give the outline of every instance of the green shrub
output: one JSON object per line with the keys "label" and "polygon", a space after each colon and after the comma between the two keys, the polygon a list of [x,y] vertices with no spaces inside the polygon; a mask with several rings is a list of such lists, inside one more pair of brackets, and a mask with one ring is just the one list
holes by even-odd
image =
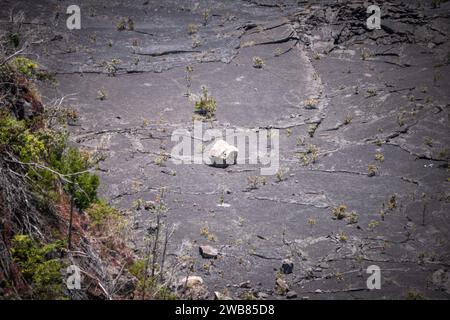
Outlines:
{"label": "green shrub", "polygon": [[121,217],[119,211],[115,209],[110,206],[104,201],[100,200],[90,206],[86,211],[89,216],[92,227],[99,227],[105,224],[110,220],[118,221]]}
{"label": "green shrub", "polygon": [[50,74],[43,70],[41,70],[36,62],[30,59],[21,56],[17,56],[12,60],[11,64],[15,69],[15,70],[29,79],[48,80],[54,80],[54,75]]}
{"label": "green shrub", "polygon": [[12,242],[11,253],[14,261],[18,266],[26,281],[30,284],[33,289],[33,296],[39,299],[64,299],[64,286],[63,277],[61,271],[65,266],[60,259],[51,257],[57,255],[64,245],[63,241],[56,241],[52,243],[44,245],[39,245],[27,235],[15,235]]}
{"label": "green shrub", "polygon": [[208,119],[212,118],[216,112],[217,108],[216,100],[208,95],[208,89],[204,86],[202,86],[202,90],[203,94],[200,98],[200,100],[195,103],[195,112]]}
{"label": "green shrub", "polygon": [[59,163],[59,172],[66,175],[71,175],[69,179],[72,183],[68,184],[65,184],[65,189],[74,196],[74,201],[77,208],[81,210],[87,209],[91,204],[97,200],[97,189],[100,182],[97,175],[86,172],[80,174],[76,174],[87,170],[89,166],[89,161],[84,157],[81,154],[77,149],[70,147],[63,155]]}
{"label": "green shrub", "polygon": [[67,148],[67,133],[48,129],[42,129],[35,131],[30,130],[25,120],[18,121],[7,113],[0,113],[0,147],[6,147],[15,154],[21,162],[37,164],[28,166],[28,176],[33,180],[35,189],[45,191],[48,195],[57,194],[58,188],[56,182],[58,177],[49,170],[36,165],[41,165],[49,168],[64,175],[69,175],[67,179],[73,183],[65,183],[65,190],[74,196],[75,206],[81,210],[88,208],[90,204],[97,200],[97,189],[99,185],[99,177],[86,171],[90,167],[89,159],[83,156],[76,148],[72,147]]}

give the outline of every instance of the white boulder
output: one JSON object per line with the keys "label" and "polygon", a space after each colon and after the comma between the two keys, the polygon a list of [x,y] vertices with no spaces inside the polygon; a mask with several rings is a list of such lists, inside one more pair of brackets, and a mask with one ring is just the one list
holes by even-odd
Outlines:
{"label": "white boulder", "polygon": [[221,167],[225,167],[232,164],[236,163],[238,152],[237,148],[229,144],[225,140],[220,139],[215,141],[212,146],[208,153],[209,160],[211,165]]}

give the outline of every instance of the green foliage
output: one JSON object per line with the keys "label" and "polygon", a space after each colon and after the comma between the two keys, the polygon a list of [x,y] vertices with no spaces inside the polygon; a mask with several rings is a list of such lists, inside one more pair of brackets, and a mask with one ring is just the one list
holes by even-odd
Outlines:
{"label": "green foliage", "polygon": [[65,299],[63,278],[61,272],[64,266],[60,259],[52,258],[63,248],[64,244],[62,241],[56,241],[52,243],[44,245],[39,245],[27,235],[15,235],[12,242],[11,252],[14,262],[17,264],[25,279],[33,287],[33,295],[39,299]]}
{"label": "green foliage", "polygon": [[104,201],[100,200],[93,204],[87,209],[87,213],[89,216],[92,227],[100,227],[106,223],[110,220],[118,221],[121,217],[119,211],[115,209],[110,206]]}
{"label": "green foliage", "polygon": [[75,148],[71,147],[67,149],[67,134],[64,132],[60,132],[48,129],[42,129],[35,131],[31,131],[28,124],[23,120],[19,121],[12,117],[6,113],[0,113],[0,147],[3,146],[9,149],[18,157],[21,162],[28,163],[33,163],[37,165],[29,165],[28,175],[34,182],[36,189],[45,191],[51,195],[57,193],[57,187],[56,182],[59,177],[46,168],[35,166],[40,165],[45,166],[64,175],[69,175],[67,179],[72,183],[65,183],[65,189],[74,196],[75,204],[81,211],[88,208],[91,203],[97,200],[97,189],[99,185],[99,180],[98,176],[85,172],[89,166],[89,159],[85,157]]}
{"label": "green foliage", "polygon": [[162,286],[155,294],[155,299],[160,300],[177,300],[177,298],[178,298],[176,294],[170,291],[170,289],[165,286]]}
{"label": "green foliage", "polygon": [[13,63],[13,64],[19,72],[26,76],[30,78],[34,76],[36,73],[38,69],[38,67],[37,63],[27,58],[19,56],[18,56],[14,58]]}
{"label": "green foliage", "polygon": [[0,112],[0,147],[15,144],[18,140],[20,133],[24,132],[26,128],[24,121],[18,121],[14,118],[10,116],[7,112]]}
{"label": "green foliage", "polygon": [[77,149],[70,147],[63,155],[60,160],[58,166],[59,172],[65,175],[70,175],[69,179],[72,183],[65,185],[65,188],[72,196],[73,194],[76,207],[82,210],[87,209],[90,205],[92,203],[97,200],[97,189],[100,182],[98,176],[85,171],[89,168],[89,161],[84,157],[81,154]]}
{"label": "green foliage", "polygon": [[195,103],[195,112],[208,119],[212,118],[216,112],[217,108],[216,100],[208,95],[208,89],[204,86],[202,86],[202,90],[203,94],[200,98],[200,100]]}
{"label": "green foliage", "polygon": [[11,65],[20,73],[26,77],[30,79],[47,80],[54,80],[54,76],[45,71],[41,70],[36,62],[30,59],[20,56],[16,56],[12,61]]}
{"label": "green foliage", "polygon": [[140,260],[135,260],[131,266],[129,266],[128,271],[134,276],[138,279],[138,289],[142,291],[143,290],[151,294],[154,299],[163,300],[176,300],[178,296],[165,286],[158,285],[158,281],[150,276],[145,277],[146,271],[145,269],[146,265],[146,259],[138,259]]}
{"label": "green foliage", "polygon": [[138,279],[140,279],[144,278],[145,270],[145,260],[143,259],[138,259],[140,260],[135,260],[131,266],[128,269],[129,272]]}

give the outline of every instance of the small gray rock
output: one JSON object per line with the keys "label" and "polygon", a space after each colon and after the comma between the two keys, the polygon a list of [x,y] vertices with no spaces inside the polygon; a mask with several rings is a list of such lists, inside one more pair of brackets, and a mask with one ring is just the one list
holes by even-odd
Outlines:
{"label": "small gray rock", "polygon": [[289,274],[293,272],[293,266],[294,268],[293,262],[289,259],[285,259],[282,261],[281,272],[285,274]]}
{"label": "small gray rock", "polygon": [[246,281],[239,284],[240,289],[241,288],[247,288],[247,289],[251,288],[251,285],[249,280]]}
{"label": "small gray rock", "polygon": [[268,299],[269,297],[270,296],[266,293],[262,292],[258,292],[257,297],[260,299]]}
{"label": "small gray rock", "polygon": [[217,249],[213,248],[213,247],[208,245],[204,245],[199,247],[199,251],[202,257],[206,259],[216,259],[218,255],[218,253]]}
{"label": "small gray rock", "polygon": [[297,293],[295,291],[291,290],[292,291],[288,291],[286,295],[287,300],[288,299],[292,299],[297,298]]}

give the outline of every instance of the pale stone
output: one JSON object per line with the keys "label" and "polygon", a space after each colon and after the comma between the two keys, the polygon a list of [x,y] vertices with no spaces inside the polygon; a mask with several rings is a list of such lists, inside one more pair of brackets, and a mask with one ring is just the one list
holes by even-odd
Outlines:
{"label": "pale stone", "polygon": [[203,280],[201,277],[197,276],[189,276],[186,281],[186,277],[182,278],[180,281],[178,286],[181,287],[187,286],[185,287],[187,288],[192,288],[203,285]]}
{"label": "pale stone", "polygon": [[237,148],[227,143],[226,141],[220,139],[215,141],[208,154],[210,162],[213,166],[218,166],[218,167],[231,165],[236,163],[238,152]]}

